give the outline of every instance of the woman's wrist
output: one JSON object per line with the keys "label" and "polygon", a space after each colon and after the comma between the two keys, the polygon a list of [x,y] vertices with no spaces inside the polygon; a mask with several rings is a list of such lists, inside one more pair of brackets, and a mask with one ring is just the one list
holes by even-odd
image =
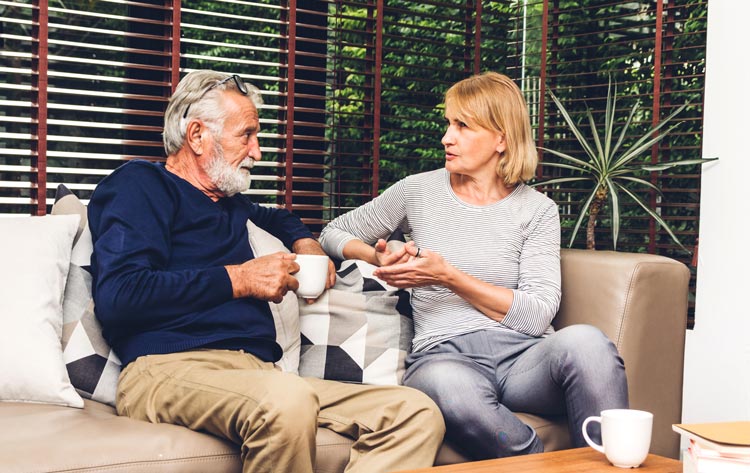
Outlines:
{"label": "woman's wrist", "polygon": [[382,266],[378,257],[378,251],[377,249],[374,245],[370,247],[372,248],[371,257],[370,261],[368,261],[369,263],[379,267]]}
{"label": "woman's wrist", "polygon": [[437,279],[439,280],[439,284],[456,293],[456,288],[458,287],[461,278],[464,274],[458,269],[449,263],[444,261],[444,270],[437,274]]}
{"label": "woman's wrist", "polygon": [[369,245],[362,241],[357,239],[352,239],[345,244],[342,250],[342,256],[346,259],[357,259],[379,266],[379,262],[377,256],[377,251],[374,246]]}

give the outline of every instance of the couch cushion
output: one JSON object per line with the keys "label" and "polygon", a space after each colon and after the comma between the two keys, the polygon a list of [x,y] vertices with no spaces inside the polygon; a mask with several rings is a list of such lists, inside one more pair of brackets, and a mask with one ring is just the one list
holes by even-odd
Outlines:
{"label": "couch cushion", "polygon": [[[338,473],[343,472],[348,460],[349,450],[353,442],[352,440],[325,429],[319,429],[317,439],[317,450],[316,473]],[[522,413],[515,414],[525,423],[535,429],[543,443],[546,451],[553,451],[571,448],[567,427],[566,417],[548,418]],[[439,450],[436,458],[435,465],[447,465],[472,461],[446,442]]]}
{"label": "couch cushion", "polygon": [[71,384],[64,365],[61,346],[63,293],[69,269],[73,241],[79,222],[79,216],[48,216],[0,219],[0,400],[51,403],[81,408],[84,403]]}
{"label": "couch cushion", "polygon": [[[567,427],[566,417],[546,418],[524,413],[516,413],[517,416],[525,423],[535,429],[544,446],[544,451],[547,452],[571,448]],[[446,465],[471,461],[458,450],[454,448],[446,441],[439,451],[434,465]]]}
{"label": "couch cushion", "polygon": [[[206,473],[241,473],[240,449],[233,444],[210,435],[192,431],[183,427],[166,424],[153,424],[117,416],[112,407],[86,399],[84,410],[50,405],[34,405],[18,403],[0,403],[0,463],[3,473],[93,472],[98,471],[129,473]],[[318,429],[316,440],[317,445],[315,473],[342,473],[348,462],[352,440],[326,429]],[[452,457],[465,461],[454,453]]]}
{"label": "couch cushion", "polygon": [[204,473],[239,472],[241,468],[238,449],[232,444],[207,434],[194,432],[182,427],[165,424],[152,424],[117,416],[111,407],[87,399],[83,410],[50,405],[34,405],[15,403],[0,403],[0,464],[4,473],[19,473],[73,471],[101,471],[131,473],[188,472]]}
{"label": "couch cushion", "polygon": [[568,430],[567,419],[565,416],[551,417],[543,417],[526,413],[515,413],[520,420],[533,428],[543,443],[545,452],[554,451],[573,448],[572,447]]}

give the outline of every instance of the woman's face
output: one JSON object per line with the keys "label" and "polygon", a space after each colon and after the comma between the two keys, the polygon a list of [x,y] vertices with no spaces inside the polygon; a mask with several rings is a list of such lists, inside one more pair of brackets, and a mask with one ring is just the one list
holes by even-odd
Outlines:
{"label": "woman's face", "polygon": [[454,111],[448,106],[445,114],[448,124],[447,129],[441,141],[445,149],[446,169],[452,173],[473,175],[490,171],[495,172],[499,159],[506,146],[504,137],[501,133],[483,128],[471,122],[465,122],[458,119]]}

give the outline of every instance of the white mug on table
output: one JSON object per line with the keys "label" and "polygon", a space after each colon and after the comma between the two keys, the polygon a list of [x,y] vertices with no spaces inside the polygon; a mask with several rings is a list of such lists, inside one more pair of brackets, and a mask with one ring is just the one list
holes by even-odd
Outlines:
{"label": "white mug on table", "polygon": [[[649,412],[631,409],[612,409],[602,411],[600,416],[590,416],[583,422],[582,429],[585,440],[591,447],[604,454],[613,465],[622,468],[636,468],[645,460],[649,452],[652,430],[653,414]],[[590,422],[601,422],[602,446],[592,441],[587,432],[587,427]]]}

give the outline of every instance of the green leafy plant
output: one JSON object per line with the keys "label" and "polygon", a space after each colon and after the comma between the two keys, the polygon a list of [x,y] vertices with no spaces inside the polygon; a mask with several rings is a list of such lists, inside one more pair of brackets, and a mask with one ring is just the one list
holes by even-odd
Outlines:
{"label": "green leafy plant", "polygon": [[584,219],[588,215],[586,245],[588,249],[595,249],[595,228],[600,212],[610,200],[612,238],[613,246],[616,251],[620,228],[620,209],[621,195],[629,198],[668,232],[674,241],[684,250],[689,252],[678,239],[670,227],[655,210],[651,208],[631,187],[642,186],[655,191],[663,197],[661,190],[647,179],[652,171],[662,171],[673,167],[701,164],[718,158],[703,158],[672,161],[655,164],[642,164],[635,161],[681,123],[670,124],[675,117],[687,107],[689,103],[680,106],[667,117],[628,146],[625,142],[625,137],[641,104],[634,104],[615,141],[617,94],[610,77],[606,102],[602,137],[592,112],[587,106],[586,114],[593,138],[593,145],[588,141],[559,99],[550,91],[550,95],[570,129],[587,155],[589,160],[577,158],[562,152],[546,148],[542,149],[560,158],[563,162],[543,161],[541,165],[566,169],[571,171],[570,175],[536,182],[533,186],[585,181],[593,182],[594,186],[581,208],[568,246],[572,245]]}

